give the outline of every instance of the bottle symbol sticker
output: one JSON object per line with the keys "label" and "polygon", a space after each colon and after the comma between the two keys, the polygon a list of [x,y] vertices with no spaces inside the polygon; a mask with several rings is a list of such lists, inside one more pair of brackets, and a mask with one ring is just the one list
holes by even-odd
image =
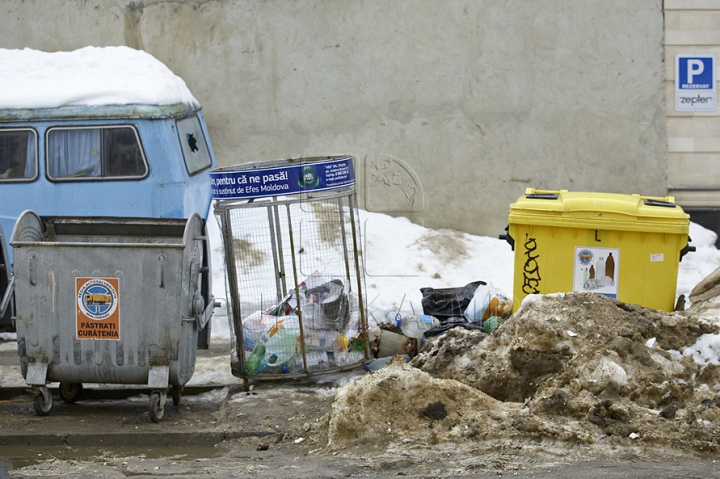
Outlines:
{"label": "bottle symbol sticker", "polygon": [[597,263],[596,268],[596,277],[601,280],[606,276],[605,272],[606,272],[605,262],[603,258],[604,257],[600,257]]}
{"label": "bottle symbol sticker", "polygon": [[619,254],[620,250],[616,248],[603,248],[575,247],[575,263],[573,281],[573,291],[582,291],[593,292],[617,298],[618,287],[617,283]]}
{"label": "bottle symbol sticker", "polygon": [[615,267],[614,259],[612,255],[612,253],[609,253],[606,263],[605,267],[606,271],[606,276],[612,280],[616,279],[614,277],[614,265]]}

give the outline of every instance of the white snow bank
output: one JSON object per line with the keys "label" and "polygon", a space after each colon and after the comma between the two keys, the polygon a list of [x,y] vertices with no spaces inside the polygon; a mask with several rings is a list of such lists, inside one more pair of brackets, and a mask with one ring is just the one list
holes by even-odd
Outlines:
{"label": "white snow bank", "polygon": [[717,239],[716,233],[695,223],[690,223],[690,245],[696,247],[696,251],[686,254],[679,263],[679,269],[677,283],[677,291],[676,296],[684,294],[687,299],[690,293],[695,286],[720,266],[720,251],[714,246]]}
{"label": "white snow bank", "polygon": [[148,53],[123,46],[113,47],[86,47],[75,51],[51,53],[29,49],[18,50],[0,49],[0,108],[51,108],[63,106],[118,105],[136,104],[155,105],[187,104],[191,106],[200,106],[183,80],[172,72],[168,67]]}

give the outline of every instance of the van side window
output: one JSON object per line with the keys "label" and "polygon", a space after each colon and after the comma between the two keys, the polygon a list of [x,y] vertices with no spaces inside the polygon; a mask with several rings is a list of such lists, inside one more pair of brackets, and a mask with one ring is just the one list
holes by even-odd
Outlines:
{"label": "van side window", "polygon": [[120,127],[81,128],[53,128],[48,131],[47,146],[48,176],[52,179],[60,180],[137,178],[146,176],[148,170],[136,130],[128,125]]}
{"label": "van side window", "polygon": [[176,121],[177,129],[187,171],[191,175],[210,167],[212,162],[205,137],[197,115],[193,115]]}
{"label": "van side window", "polygon": [[147,168],[135,130],[131,128],[106,128],[104,131],[104,143],[108,160],[106,176],[121,177],[135,177],[144,176],[147,172]]}
{"label": "van side window", "polygon": [[19,181],[31,181],[37,176],[37,135],[35,131],[30,129],[0,129],[0,182]]}

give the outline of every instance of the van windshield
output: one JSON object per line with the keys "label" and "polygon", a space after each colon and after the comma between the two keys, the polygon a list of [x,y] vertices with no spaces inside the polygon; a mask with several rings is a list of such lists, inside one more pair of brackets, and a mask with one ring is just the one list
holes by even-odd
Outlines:
{"label": "van windshield", "polygon": [[30,129],[2,129],[0,132],[0,182],[17,181],[29,181],[34,179],[37,174],[37,136],[35,131]]}
{"label": "van windshield", "polygon": [[50,178],[56,180],[84,180],[138,178],[146,176],[148,171],[146,160],[136,130],[131,126],[112,127],[74,128],[54,128],[47,131],[47,171]]}

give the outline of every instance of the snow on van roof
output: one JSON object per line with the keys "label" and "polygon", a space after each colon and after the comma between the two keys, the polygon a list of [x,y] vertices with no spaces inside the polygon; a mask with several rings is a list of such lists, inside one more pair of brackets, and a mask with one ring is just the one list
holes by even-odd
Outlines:
{"label": "snow on van roof", "polygon": [[0,108],[11,109],[52,108],[66,106],[130,105],[169,105],[181,103],[195,107],[199,105],[183,80],[172,72],[168,67],[148,53],[123,46],[111,47],[86,47],[74,51],[52,53],[29,49],[17,50],[0,48]]}

